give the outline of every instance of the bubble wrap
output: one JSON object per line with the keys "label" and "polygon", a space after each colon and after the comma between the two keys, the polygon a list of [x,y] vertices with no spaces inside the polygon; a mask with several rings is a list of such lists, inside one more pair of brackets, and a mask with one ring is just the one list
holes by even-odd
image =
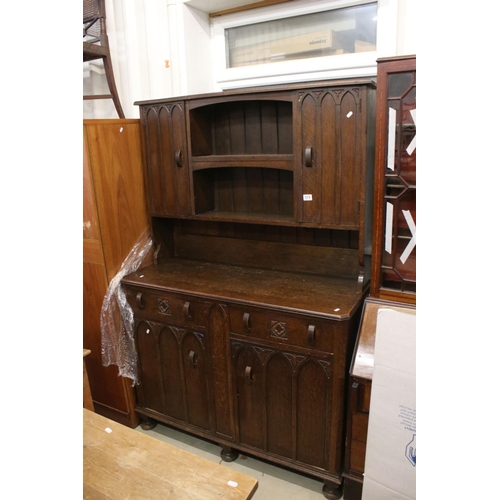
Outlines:
{"label": "bubble wrap", "polygon": [[123,262],[119,271],[111,281],[109,285],[103,301],[100,318],[101,330],[101,339],[102,361],[103,366],[117,365],[120,376],[131,378],[134,386],[139,383],[137,368],[137,354],[134,339],[134,318],[133,311],[127,301],[120,283],[123,277],[133,272],[137,271],[146,256],[153,246],[153,242],[147,230],[139,239]]}

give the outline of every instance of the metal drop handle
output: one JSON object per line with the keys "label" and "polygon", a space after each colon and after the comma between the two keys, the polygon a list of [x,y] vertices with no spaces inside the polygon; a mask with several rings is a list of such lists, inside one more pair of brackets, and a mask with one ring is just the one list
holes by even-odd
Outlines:
{"label": "metal drop handle", "polygon": [[183,166],[182,155],[182,151],[181,149],[177,149],[175,152],[175,162],[177,166],[179,168]]}
{"label": "metal drop handle", "polygon": [[253,384],[252,369],[249,365],[245,369],[245,380],[248,386]]}
{"label": "metal drop handle", "polygon": [[312,162],[313,148],[310,146],[305,148],[304,159],[305,157],[305,166],[309,168],[313,167],[312,166]]}

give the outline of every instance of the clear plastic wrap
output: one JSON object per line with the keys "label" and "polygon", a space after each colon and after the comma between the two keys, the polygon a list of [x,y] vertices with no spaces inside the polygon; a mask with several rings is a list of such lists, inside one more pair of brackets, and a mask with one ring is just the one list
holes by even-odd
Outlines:
{"label": "clear plastic wrap", "polygon": [[123,262],[119,271],[111,281],[109,285],[103,301],[100,318],[101,328],[101,339],[102,361],[103,366],[117,365],[120,376],[132,379],[134,386],[139,383],[137,368],[137,354],[134,341],[134,318],[133,311],[127,301],[120,283],[124,276],[138,270],[145,258],[153,247],[153,242],[147,230],[139,239]]}

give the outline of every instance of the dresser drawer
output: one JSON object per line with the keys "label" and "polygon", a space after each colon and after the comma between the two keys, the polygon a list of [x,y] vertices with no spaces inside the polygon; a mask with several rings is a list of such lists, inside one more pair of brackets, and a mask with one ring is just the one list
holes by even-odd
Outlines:
{"label": "dresser drawer", "polygon": [[179,294],[146,288],[127,285],[122,285],[127,296],[127,300],[133,309],[136,316],[142,317],[163,322],[172,323],[184,326],[203,326],[205,323],[205,305],[202,300],[187,295]]}
{"label": "dresser drawer", "polygon": [[332,322],[311,317],[282,313],[271,310],[267,310],[251,307],[229,305],[231,333],[242,335],[252,339],[273,341],[281,344],[313,349],[332,353],[334,342],[334,326]]}

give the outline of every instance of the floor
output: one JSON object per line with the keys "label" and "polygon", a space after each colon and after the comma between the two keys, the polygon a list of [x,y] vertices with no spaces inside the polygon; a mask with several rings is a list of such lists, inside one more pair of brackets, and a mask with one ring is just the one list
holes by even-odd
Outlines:
{"label": "floor", "polygon": [[248,475],[258,480],[258,488],[252,499],[257,500],[325,500],[322,492],[323,482],[319,480],[273,465],[264,461],[249,457],[241,454],[236,461],[228,463],[221,460],[220,455],[221,448],[216,444],[192,436],[161,424],[158,424],[154,429],[147,431],[138,426],[136,430],[204,458],[223,465],[229,468]]}

